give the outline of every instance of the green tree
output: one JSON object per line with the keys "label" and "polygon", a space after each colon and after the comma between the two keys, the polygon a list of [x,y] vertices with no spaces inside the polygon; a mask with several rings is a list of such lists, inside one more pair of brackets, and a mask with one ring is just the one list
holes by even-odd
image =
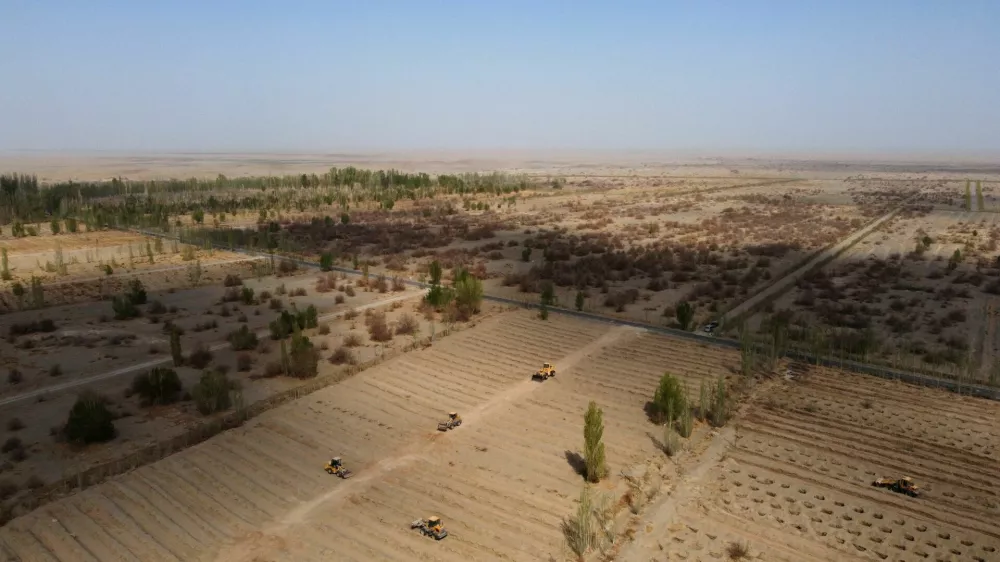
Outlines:
{"label": "green tree", "polygon": [[603,411],[592,400],[585,415],[584,436],[584,458],[587,481],[597,483],[608,473],[605,457],[605,448],[603,442]]}
{"label": "green tree", "polygon": [[329,252],[323,252],[320,257],[320,267],[322,271],[331,271],[333,267],[333,255]]}
{"label": "green tree", "polygon": [[197,209],[191,212],[191,217],[193,221],[199,224],[202,224],[204,220],[204,211],[200,209]]}
{"label": "green tree", "polygon": [[681,301],[676,308],[676,317],[681,329],[686,331],[691,329],[694,316],[694,307],[686,301]]}
{"label": "green tree", "polygon": [[970,180],[967,179],[965,185],[964,206],[966,210],[971,211],[971,197]]}
{"label": "green tree", "polygon": [[585,556],[597,540],[597,533],[594,527],[594,508],[589,488],[585,485],[581,492],[577,509],[575,514],[563,520],[562,525],[562,531],[568,547],[576,556],[578,561],[585,561]]}
{"label": "green tree", "polygon": [[483,289],[482,282],[474,276],[463,270],[464,274],[455,282],[455,302],[460,316],[463,320],[467,320],[471,316],[480,312],[481,304],[483,296]]}
{"label": "green tree", "polygon": [[522,261],[527,262],[529,262],[531,257],[532,249],[531,247],[525,247],[522,251],[521,258],[522,256]]}
{"label": "green tree", "polygon": [[976,182],[976,190],[977,204],[980,211],[984,211],[985,209],[984,197],[980,179],[978,180]]}
{"label": "green tree", "polygon": [[107,406],[107,399],[102,396],[88,392],[81,395],[71,409],[63,429],[66,439],[71,442],[85,444],[110,441],[118,434],[114,425],[114,416]]}
{"label": "green tree", "polygon": [[668,373],[664,373],[654,394],[652,403],[653,417],[660,423],[664,423],[668,425],[673,425],[674,421],[681,415],[684,409],[688,407],[684,391],[679,379]]}
{"label": "green tree", "polygon": [[183,387],[178,375],[173,369],[162,367],[157,367],[146,373],[140,373],[133,379],[132,391],[140,396],[144,405],[161,405],[176,402],[179,398]]}
{"label": "green tree", "polygon": [[577,311],[582,311],[584,306],[585,300],[585,294],[581,291],[577,291],[575,299],[575,307]]}
{"label": "green tree", "polygon": [[33,308],[40,308],[44,307],[44,291],[41,280],[33,275],[30,282],[30,288],[32,303]]}
{"label": "green tree", "polygon": [[147,238],[146,243],[146,252],[149,264],[155,263],[154,255],[152,246],[150,241]]}
{"label": "green tree", "polygon": [[199,381],[191,391],[196,407],[201,414],[207,415],[228,409],[232,403],[230,391],[234,388],[234,384],[230,381],[224,373],[211,369],[203,372]]}
{"label": "green tree", "polygon": [[19,309],[24,309],[24,299],[26,292],[24,286],[19,282],[14,282],[12,285],[12,292],[17,300]]}
{"label": "green tree", "polygon": [[5,281],[9,281],[13,278],[9,270],[8,251],[5,247],[0,250],[0,279]]}
{"label": "green tree", "polygon": [[50,223],[50,230],[53,235],[57,235],[60,233],[61,227],[60,221],[57,219],[52,219]]}
{"label": "green tree", "polygon": [[440,285],[443,272],[442,268],[440,264],[437,260],[433,260],[429,266],[430,284],[433,285]]}
{"label": "green tree", "polygon": [[171,327],[169,337],[171,354],[174,366],[178,367],[183,365],[184,359],[181,346],[180,337],[180,331],[175,327]]}
{"label": "green tree", "polygon": [[342,224],[346,225],[350,223],[350,216],[347,212],[343,212],[345,213],[342,213],[340,219]]}
{"label": "green tree", "polygon": [[69,217],[65,219],[65,223],[66,231],[70,233],[74,233],[78,232],[78,222],[75,218]]}

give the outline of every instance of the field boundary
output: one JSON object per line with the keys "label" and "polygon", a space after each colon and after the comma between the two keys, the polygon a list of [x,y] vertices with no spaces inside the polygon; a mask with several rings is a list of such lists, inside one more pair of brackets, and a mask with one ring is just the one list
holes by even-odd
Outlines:
{"label": "field boundary", "polygon": [[[837,368],[917,385],[944,389],[952,392],[1000,401],[1000,389],[977,384],[965,384],[939,377],[904,371],[852,360],[822,357],[798,350],[787,350],[784,357],[827,367]],[[550,305],[548,311],[594,321],[634,327],[663,335],[671,336],[709,345],[739,349],[741,343],[732,339],[700,335],[696,333],[635,321],[617,318]],[[496,303],[534,309],[541,307],[539,303],[501,297],[484,293],[483,298]],[[274,257],[289,260],[304,267],[319,268],[319,264],[296,257],[275,253]],[[271,257],[268,253],[213,244],[220,249],[249,255]],[[128,229],[133,232],[184,242],[179,238],[167,234],[135,229]],[[361,271],[339,266],[332,266],[330,270],[358,276],[362,275]],[[428,290],[430,284],[410,279],[402,279],[408,285]]]}
{"label": "field boundary", "polygon": [[506,311],[478,315],[468,323],[452,324],[434,335],[422,338],[378,356],[361,364],[349,366],[346,370],[317,377],[304,384],[293,387],[256,401],[245,407],[237,406],[234,410],[197,424],[179,435],[153,443],[131,453],[79,471],[60,480],[31,492],[12,505],[4,506],[0,519],[4,524],[12,518],[14,509],[19,508],[28,513],[77,489],[82,490],[101,483],[111,478],[163,459],[173,454],[203,442],[225,431],[239,427],[251,419],[279,406],[293,401],[343,381],[361,372],[411,351],[424,348],[441,338],[475,326]]}

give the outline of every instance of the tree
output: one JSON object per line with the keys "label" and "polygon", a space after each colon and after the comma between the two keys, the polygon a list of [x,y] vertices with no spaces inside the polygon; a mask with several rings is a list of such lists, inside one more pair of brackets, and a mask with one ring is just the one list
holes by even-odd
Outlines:
{"label": "tree", "polygon": [[83,393],[77,400],[71,410],[62,431],[69,442],[85,444],[108,441],[114,438],[117,433],[114,423],[114,416],[107,406],[107,398],[91,393]]}
{"label": "tree", "polygon": [[182,384],[176,372],[171,368],[157,367],[146,373],[140,373],[133,379],[132,390],[141,397],[144,405],[160,405],[173,403],[179,399],[182,388]]}
{"label": "tree", "polygon": [[525,247],[522,251],[521,258],[522,256],[522,261],[527,262],[529,262],[531,257],[532,249],[531,247]]}
{"label": "tree", "polygon": [[947,267],[948,271],[953,271],[961,263],[962,259],[962,255],[960,250],[956,249],[953,254],[949,260]]}
{"label": "tree", "polygon": [[250,330],[246,324],[242,324],[237,330],[230,332],[227,338],[231,346],[234,351],[243,351],[255,349],[258,344],[258,339],[256,333]]}
{"label": "tree", "polygon": [[977,204],[980,211],[985,211],[985,208],[983,192],[980,180],[976,180],[976,190]]}
{"label": "tree", "polygon": [[289,375],[300,379],[313,378],[318,374],[318,369],[319,353],[308,338],[304,336],[297,330],[291,339],[290,346],[290,350],[287,354],[288,370]]}
{"label": "tree", "polygon": [[8,251],[5,247],[0,250],[0,279],[7,281],[11,280],[12,276],[9,270]]}
{"label": "tree", "polygon": [[970,180],[967,179],[965,185],[964,206],[966,210],[971,211],[971,199]]}
{"label": "tree", "polygon": [[197,209],[191,212],[191,217],[193,221],[199,224],[202,224],[204,220],[204,211],[200,209]]}
{"label": "tree", "polygon": [[170,341],[170,348],[174,366],[177,367],[183,365],[184,360],[180,340],[180,331],[175,327],[171,327],[169,339]]}
{"label": "tree", "polygon": [[587,481],[596,483],[607,474],[607,469],[605,457],[605,448],[603,442],[603,410],[598,408],[596,402],[591,401],[585,414],[584,437],[584,458]]}
{"label": "tree", "polygon": [[707,418],[709,423],[715,427],[722,427],[728,421],[730,413],[730,407],[725,379],[721,374],[712,390],[711,403]]}
{"label": "tree", "polygon": [[152,246],[149,240],[147,238],[146,243],[146,247],[145,247],[147,255],[148,261],[151,264],[155,263],[154,255],[153,251]]}
{"label": "tree", "polygon": [[349,224],[350,220],[350,216],[347,212],[343,212],[345,213],[342,213],[340,219],[342,224],[346,225]]}
{"label": "tree", "polygon": [[52,219],[50,223],[50,229],[52,234],[57,235],[60,233],[61,227],[60,221],[57,219]]}
{"label": "tree", "polygon": [[676,308],[676,317],[680,325],[681,329],[686,331],[690,329],[694,316],[694,309],[692,305],[686,301],[681,301]]}
{"label": "tree", "polygon": [[429,267],[430,283],[432,286],[436,285],[440,285],[443,271],[440,263],[436,260],[431,262]]}
{"label": "tree", "polygon": [[192,390],[191,394],[200,413],[207,415],[227,409],[231,406],[231,399],[230,392],[234,386],[223,373],[213,369],[203,372],[199,381]]}
{"label": "tree", "polygon": [[31,284],[30,290],[32,301],[32,306],[36,308],[40,308],[44,307],[44,290],[40,279],[32,275],[30,284]]}
{"label": "tree", "polygon": [[654,418],[659,422],[671,425],[682,413],[684,409],[688,407],[683,387],[678,379],[669,373],[664,373],[654,394],[652,405]]}
{"label": "tree", "polygon": [[134,304],[137,305],[145,304],[147,301],[147,294],[141,281],[134,277],[128,284],[128,289],[125,296]]}
{"label": "tree", "polygon": [[460,316],[463,320],[467,320],[471,316],[480,312],[481,304],[483,296],[483,289],[482,282],[474,276],[463,270],[463,273],[455,283],[455,303]]}
{"label": "tree", "polygon": [[576,556],[578,561],[585,561],[585,555],[593,545],[596,540],[597,536],[593,523],[593,506],[589,486],[584,486],[581,492],[577,510],[574,515],[563,520],[562,525],[562,531],[568,547]]}
{"label": "tree", "polygon": [[15,282],[12,286],[12,293],[17,300],[19,309],[23,309],[24,301],[24,297],[26,292],[24,286],[19,282]]}
{"label": "tree", "polygon": [[575,307],[577,311],[582,311],[584,306],[585,300],[585,294],[581,291],[577,291],[575,299]]}
{"label": "tree", "polygon": [[331,271],[333,267],[333,255],[328,252],[323,252],[320,257],[320,267],[322,271]]}
{"label": "tree", "polygon": [[141,313],[133,301],[126,295],[121,295],[113,297],[112,301],[112,307],[115,320],[125,320],[138,317]]}

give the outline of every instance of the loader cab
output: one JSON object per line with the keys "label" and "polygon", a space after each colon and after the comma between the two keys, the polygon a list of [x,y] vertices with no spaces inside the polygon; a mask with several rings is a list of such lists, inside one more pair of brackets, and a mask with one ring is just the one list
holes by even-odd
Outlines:
{"label": "loader cab", "polygon": [[335,457],[331,459],[330,464],[333,468],[338,468],[342,466],[342,462],[340,457]]}
{"label": "loader cab", "polygon": [[457,412],[449,412],[449,418],[452,420],[456,420],[458,415]]}
{"label": "loader cab", "polygon": [[437,528],[441,527],[442,523],[440,517],[436,516],[428,517],[427,524],[428,528]]}
{"label": "loader cab", "polygon": [[551,369],[552,367],[551,363],[548,362],[544,362],[542,368],[544,370]]}

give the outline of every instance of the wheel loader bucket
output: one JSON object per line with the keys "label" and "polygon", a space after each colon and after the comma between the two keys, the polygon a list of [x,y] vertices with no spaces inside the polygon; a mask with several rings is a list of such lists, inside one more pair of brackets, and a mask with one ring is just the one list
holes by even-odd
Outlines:
{"label": "wheel loader bucket", "polygon": [[419,519],[412,522],[411,523],[411,529],[421,528],[424,524],[423,520]]}

